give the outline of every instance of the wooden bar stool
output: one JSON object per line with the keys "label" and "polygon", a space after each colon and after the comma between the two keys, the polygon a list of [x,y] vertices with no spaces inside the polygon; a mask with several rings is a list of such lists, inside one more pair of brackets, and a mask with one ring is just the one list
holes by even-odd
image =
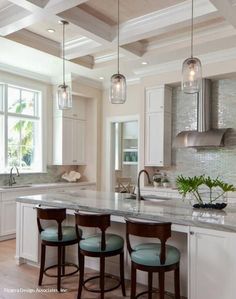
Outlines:
{"label": "wooden bar stool", "polygon": [[[62,222],[66,219],[66,209],[44,208],[37,206],[37,220],[38,228],[41,240],[41,254],[40,271],[38,285],[42,286],[43,274],[50,277],[57,277],[57,289],[60,293],[61,285],[61,277],[69,276],[77,273],[79,270],[79,266],[74,264],[65,262],[65,250],[66,246],[77,244],[79,242],[78,239],[77,234],[83,234],[78,229],[76,233],[76,228],[72,226],[62,226]],[[46,246],[58,247],[58,261],[56,265],[49,266],[45,269]],[[52,220],[56,221],[57,225],[44,228],[42,229],[41,220]],[[47,273],[48,269],[57,268],[57,275],[52,275]],[[66,266],[75,268],[75,270],[69,273],[65,274],[65,268]]]}
{"label": "wooden bar stool", "polygon": [[[128,250],[131,258],[131,299],[135,299],[144,294],[148,294],[148,299],[151,299],[153,291],[152,286],[153,273],[158,272],[159,276],[159,299],[164,299],[165,289],[164,285],[165,279],[165,272],[174,271],[175,299],[180,299],[180,290],[179,269],[180,253],[178,249],[172,246],[166,244],[167,239],[171,237],[171,223],[163,223],[145,222],[126,219],[126,238]],[[136,295],[136,271],[139,270],[148,272],[148,291]],[[130,235],[141,237],[154,238],[158,238],[162,243],[145,243],[136,245],[133,249],[130,242]]]}
{"label": "wooden bar stool", "polygon": [[[83,239],[78,230],[78,238],[80,239],[79,248],[79,255],[80,275],[78,291],[77,299],[81,298],[82,290],[83,286],[86,290],[93,292],[100,293],[101,299],[105,298],[103,293],[112,291],[121,286],[123,296],[125,296],[124,266],[124,242],[123,238],[117,235],[113,234],[105,234],[106,229],[110,226],[110,214],[88,214],[76,212],[75,214],[76,226],[99,228],[101,233],[90,236]],[[100,259],[100,274],[97,276],[91,277],[88,279],[84,280],[84,260],[85,256],[95,257]],[[116,279],[116,278],[110,275],[105,274],[105,258],[108,257],[115,256],[116,255],[120,255],[120,279]],[[100,280],[100,285],[99,289],[93,289],[86,287],[86,283],[97,278],[101,279]],[[105,289],[105,278],[109,278],[117,280],[119,282],[115,286],[109,289]]]}

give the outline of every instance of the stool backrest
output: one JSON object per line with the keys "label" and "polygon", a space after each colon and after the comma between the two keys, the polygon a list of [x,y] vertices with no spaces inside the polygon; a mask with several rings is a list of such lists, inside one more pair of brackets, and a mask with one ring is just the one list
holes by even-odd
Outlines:
{"label": "stool backrest", "polygon": [[99,228],[101,231],[101,250],[105,250],[106,248],[105,232],[106,230],[110,225],[110,214],[96,214],[84,213],[76,212],[75,215],[75,221],[77,226],[90,227]]}
{"label": "stool backrest", "polygon": [[42,208],[39,206],[36,207],[37,213],[37,222],[39,233],[40,233],[44,230],[42,227],[40,219],[41,220],[54,220],[57,222],[58,228],[58,240],[62,240],[63,237],[62,232],[62,223],[66,218],[66,209],[64,208]]}
{"label": "stool backrest", "polygon": [[142,237],[153,238],[157,238],[161,241],[160,263],[164,265],[166,258],[166,243],[167,239],[171,237],[171,223],[168,222],[164,223],[147,222],[137,221],[129,219],[126,219],[126,237],[127,247],[130,254],[132,253],[133,249],[130,242],[130,235],[131,235]]}

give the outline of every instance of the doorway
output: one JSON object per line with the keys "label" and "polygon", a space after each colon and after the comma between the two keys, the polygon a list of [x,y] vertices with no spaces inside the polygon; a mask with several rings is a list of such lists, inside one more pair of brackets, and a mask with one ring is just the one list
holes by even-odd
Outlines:
{"label": "doorway", "polygon": [[130,117],[126,116],[126,117],[115,118],[109,119],[108,126],[108,138],[110,142],[107,152],[110,157],[108,157],[109,165],[107,175],[107,182],[108,180],[107,190],[112,192],[127,193],[133,193],[136,183],[139,166],[139,123],[138,116],[134,116]]}

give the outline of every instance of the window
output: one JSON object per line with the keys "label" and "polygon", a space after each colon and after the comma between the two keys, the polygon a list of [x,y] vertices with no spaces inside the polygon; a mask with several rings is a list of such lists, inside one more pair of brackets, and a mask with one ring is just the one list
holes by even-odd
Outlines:
{"label": "window", "polygon": [[42,160],[42,132],[41,109],[41,92],[6,84],[0,84],[0,140],[2,141],[0,144],[0,172],[2,173],[8,171],[11,167],[16,166],[23,172],[41,172],[43,167]]}

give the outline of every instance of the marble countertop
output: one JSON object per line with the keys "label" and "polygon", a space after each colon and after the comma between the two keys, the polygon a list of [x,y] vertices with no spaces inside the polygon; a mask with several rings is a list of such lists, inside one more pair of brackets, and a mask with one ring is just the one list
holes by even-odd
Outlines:
{"label": "marble countertop", "polygon": [[193,209],[188,202],[184,202],[179,199],[171,199],[167,200],[163,199],[156,199],[138,202],[133,199],[128,199],[129,195],[125,194],[82,190],[80,191],[66,191],[62,193],[58,193],[18,197],[16,202],[20,202],[34,204],[40,204],[53,207],[63,207],[74,210],[80,209],[81,210],[95,212],[107,212],[113,215],[128,217],[133,217],[150,220],[163,221],[169,221],[175,224],[220,230],[236,232],[236,204],[229,204],[223,211],[211,210],[201,210]]}
{"label": "marble countertop", "polygon": [[31,184],[13,185],[12,187],[4,186],[0,186],[0,193],[9,192],[20,190],[40,189],[48,189],[68,187],[75,187],[91,185],[95,185],[97,183],[93,182],[75,182],[71,183],[67,182],[60,182],[56,183],[47,183],[35,184]]}

